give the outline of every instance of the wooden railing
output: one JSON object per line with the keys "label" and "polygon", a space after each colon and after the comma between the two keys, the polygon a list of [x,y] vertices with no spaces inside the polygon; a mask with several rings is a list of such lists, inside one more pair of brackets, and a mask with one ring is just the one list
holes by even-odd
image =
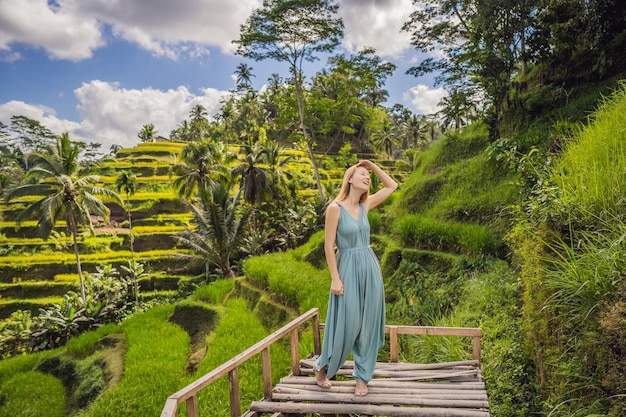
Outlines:
{"label": "wooden railing", "polygon": [[[198,398],[198,393],[218,379],[228,374],[229,378],[230,404],[230,411],[231,417],[241,417],[241,412],[238,367],[261,352],[262,358],[262,373],[264,396],[267,400],[272,398],[270,346],[290,333],[292,374],[300,376],[299,328],[311,319],[315,355],[319,355],[321,351],[320,335],[326,326],[319,322],[319,312],[318,308],[313,308],[246,350],[177,392],[169,396],[160,417],[177,417],[178,407],[181,403],[186,402],[186,417],[199,417]],[[422,326],[404,326],[386,325],[385,332],[389,334],[390,346],[390,362],[398,362],[399,357],[398,340],[398,335],[458,336],[473,337],[473,359],[480,362],[482,329],[477,328],[436,327]]]}

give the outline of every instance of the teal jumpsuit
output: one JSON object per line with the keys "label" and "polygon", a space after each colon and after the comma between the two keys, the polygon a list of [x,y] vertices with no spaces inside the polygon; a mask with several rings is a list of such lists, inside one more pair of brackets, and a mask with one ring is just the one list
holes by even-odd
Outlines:
{"label": "teal jumpsuit", "polygon": [[385,313],[384,290],[380,265],[370,245],[370,226],[365,208],[361,204],[358,219],[354,219],[341,204],[337,203],[341,207],[336,236],[338,272],[344,287],[344,294],[340,296],[331,293],[328,306],[322,351],[314,366],[318,371],[327,366],[327,377],[332,378],[345,361],[351,351],[355,362],[353,375],[357,380],[368,383],[373,376],[378,351],[384,344]]}

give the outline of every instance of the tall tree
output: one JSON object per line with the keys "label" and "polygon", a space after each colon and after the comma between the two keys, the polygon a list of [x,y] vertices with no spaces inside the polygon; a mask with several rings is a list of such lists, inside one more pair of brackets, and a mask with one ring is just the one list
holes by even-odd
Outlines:
{"label": "tall tree", "polygon": [[231,171],[234,177],[240,176],[240,187],[243,192],[243,196],[244,200],[251,204],[260,203],[265,197],[267,193],[269,184],[269,177],[266,169],[260,166],[266,161],[267,155],[265,151],[258,146],[251,146],[248,144],[241,146],[241,152],[243,156],[240,160],[240,164],[234,167]]}
{"label": "tall tree", "polygon": [[126,197],[124,208],[127,213],[129,228],[129,240],[131,252],[131,262],[129,266],[128,271],[131,275],[133,283],[135,295],[135,306],[138,306],[138,298],[137,265],[135,260],[134,245],[134,237],[132,225],[132,205],[130,199],[130,197],[134,195],[137,188],[137,177],[132,171],[124,169],[116,179],[116,186],[118,193],[123,191]]}
{"label": "tall tree", "polygon": [[132,206],[129,198],[134,195],[137,187],[137,177],[132,171],[124,169],[116,179],[116,186],[118,193],[123,191],[126,197],[124,207],[128,217],[129,227],[129,235],[132,263],[135,264],[134,249],[134,239],[132,225]]}
{"label": "tall tree", "polygon": [[511,0],[454,0],[450,1],[430,0],[413,0],[419,8],[411,14],[409,21],[402,28],[412,34],[412,43],[420,52],[431,52],[438,47],[444,55],[442,59],[428,58],[406,72],[416,76],[438,71],[441,75],[436,78],[437,82],[444,82],[451,87],[462,88],[468,92],[477,90],[485,93],[487,100],[485,109],[491,137],[495,139],[499,136],[498,127],[504,101],[511,84],[511,79],[518,63],[526,58],[525,46],[520,48],[527,35],[532,14],[536,12],[536,4],[541,0],[527,0],[523,1]]}
{"label": "tall tree", "polygon": [[91,218],[92,214],[108,219],[109,210],[98,196],[107,197],[123,206],[122,200],[118,194],[108,189],[94,185],[99,180],[99,176],[93,175],[81,176],[79,160],[80,146],[76,143],[71,141],[68,134],[64,132],[56,141],[56,146],[50,146],[46,152],[34,152],[28,155],[29,168],[27,176],[37,182],[28,183],[9,189],[5,195],[6,201],[22,196],[42,196],[39,200],[24,209],[17,218],[18,224],[35,214],[39,214],[39,224],[40,233],[44,238],[48,237],[60,219],[65,219],[68,231],[72,236],[82,299],[85,300],[85,290],[78,248],[78,234],[80,226],[87,226],[94,233],[93,224]]}
{"label": "tall tree", "polygon": [[24,116],[20,115],[11,117],[11,131],[15,134],[14,141],[15,146],[19,148],[24,154],[36,150],[43,150],[54,143],[56,139],[56,135],[38,121]]}
{"label": "tall tree", "polygon": [[287,63],[292,76],[291,81],[295,89],[299,118],[299,126],[310,154],[319,193],[323,197],[324,191],[320,180],[318,167],[313,150],[314,144],[305,124],[305,105],[303,61],[312,62],[319,59],[316,54],[333,52],[343,36],[343,20],[336,16],[338,6],[333,0],[264,0],[261,8],[255,9],[244,25],[241,26],[240,38],[233,42],[238,45],[237,53],[256,61],[270,59]]}

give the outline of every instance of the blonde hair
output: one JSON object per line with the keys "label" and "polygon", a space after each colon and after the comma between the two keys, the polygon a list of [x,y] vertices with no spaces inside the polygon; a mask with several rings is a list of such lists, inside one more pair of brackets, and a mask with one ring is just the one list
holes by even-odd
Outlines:
{"label": "blonde hair", "polygon": [[[345,200],[348,196],[351,189],[351,185],[349,181],[353,176],[359,166],[357,165],[352,165],[345,172],[341,188],[338,195],[329,203],[329,206],[335,202],[339,202]],[[369,190],[364,192],[360,197],[359,203],[362,203],[366,201],[369,195]],[[364,167],[360,167],[362,168],[368,170]]]}

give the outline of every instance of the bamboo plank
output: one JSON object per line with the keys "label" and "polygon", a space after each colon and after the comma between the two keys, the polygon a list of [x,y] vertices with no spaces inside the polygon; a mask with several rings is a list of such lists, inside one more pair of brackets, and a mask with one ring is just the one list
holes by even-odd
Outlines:
{"label": "bamboo plank", "polygon": [[[400,381],[381,379],[372,379],[367,386],[371,387],[404,388],[419,389],[439,389],[443,387],[453,390],[485,390],[485,386],[484,382],[478,381],[474,382],[452,383],[447,381],[428,383],[424,382]],[[280,380],[280,384],[293,384],[316,385],[314,378],[310,377],[285,377]],[[333,386],[340,386],[342,385],[354,387],[354,381],[332,381]]]}
{"label": "bamboo plank", "polygon": [[306,391],[299,394],[289,394],[275,393],[273,399],[277,401],[310,402],[309,401],[324,403],[334,403],[394,405],[421,406],[447,408],[489,409],[487,401],[479,400],[452,400],[430,399],[424,399],[408,396],[369,394],[364,397],[358,397],[352,394],[328,393],[317,393],[310,391]]}
{"label": "bamboo plank", "polygon": [[[487,395],[483,392],[464,391],[442,390],[418,390],[387,388],[377,388],[369,387],[369,394],[388,395],[404,395],[417,398],[446,399],[462,399],[488,401]],[[287,386],[279,385],[274,388],[274,393],[289,394],[297,394],[305,392],[313,392],[350,394],[352,395],[354,391],[354,387],[343,386],[339,387],[332,387],[330,391],[327,389],[315,386],[293,385]]]}
{"label": "bamboo plank", "polygon": [[489,412],[485,410],[474,410],[446,408],[413,408],[389,406],[381,406],[365,404],[318,404],[296,403],[282,403],[274,402],[256,401],[251,404],[250,409],[255,411],[269,413],[278,412],[300,414],[314,413],[329,414],[358,414],[375,415],[397,417],[489,417]]}
{"label": "bamboo plank", "polygon": [[[396,362],[397,363],[376,362],[376,369],[394,370],[401,371],[428,370],[441,369],[459,367],[479,367],[479,361],[473,360],[469,360],[465,361],[449,362],[436,363],[420,364]],[[314,358],[300,360],[300,368],[312,369],[316,358]],[[340,369],[354,369],[354,361],[346,361]]]}

